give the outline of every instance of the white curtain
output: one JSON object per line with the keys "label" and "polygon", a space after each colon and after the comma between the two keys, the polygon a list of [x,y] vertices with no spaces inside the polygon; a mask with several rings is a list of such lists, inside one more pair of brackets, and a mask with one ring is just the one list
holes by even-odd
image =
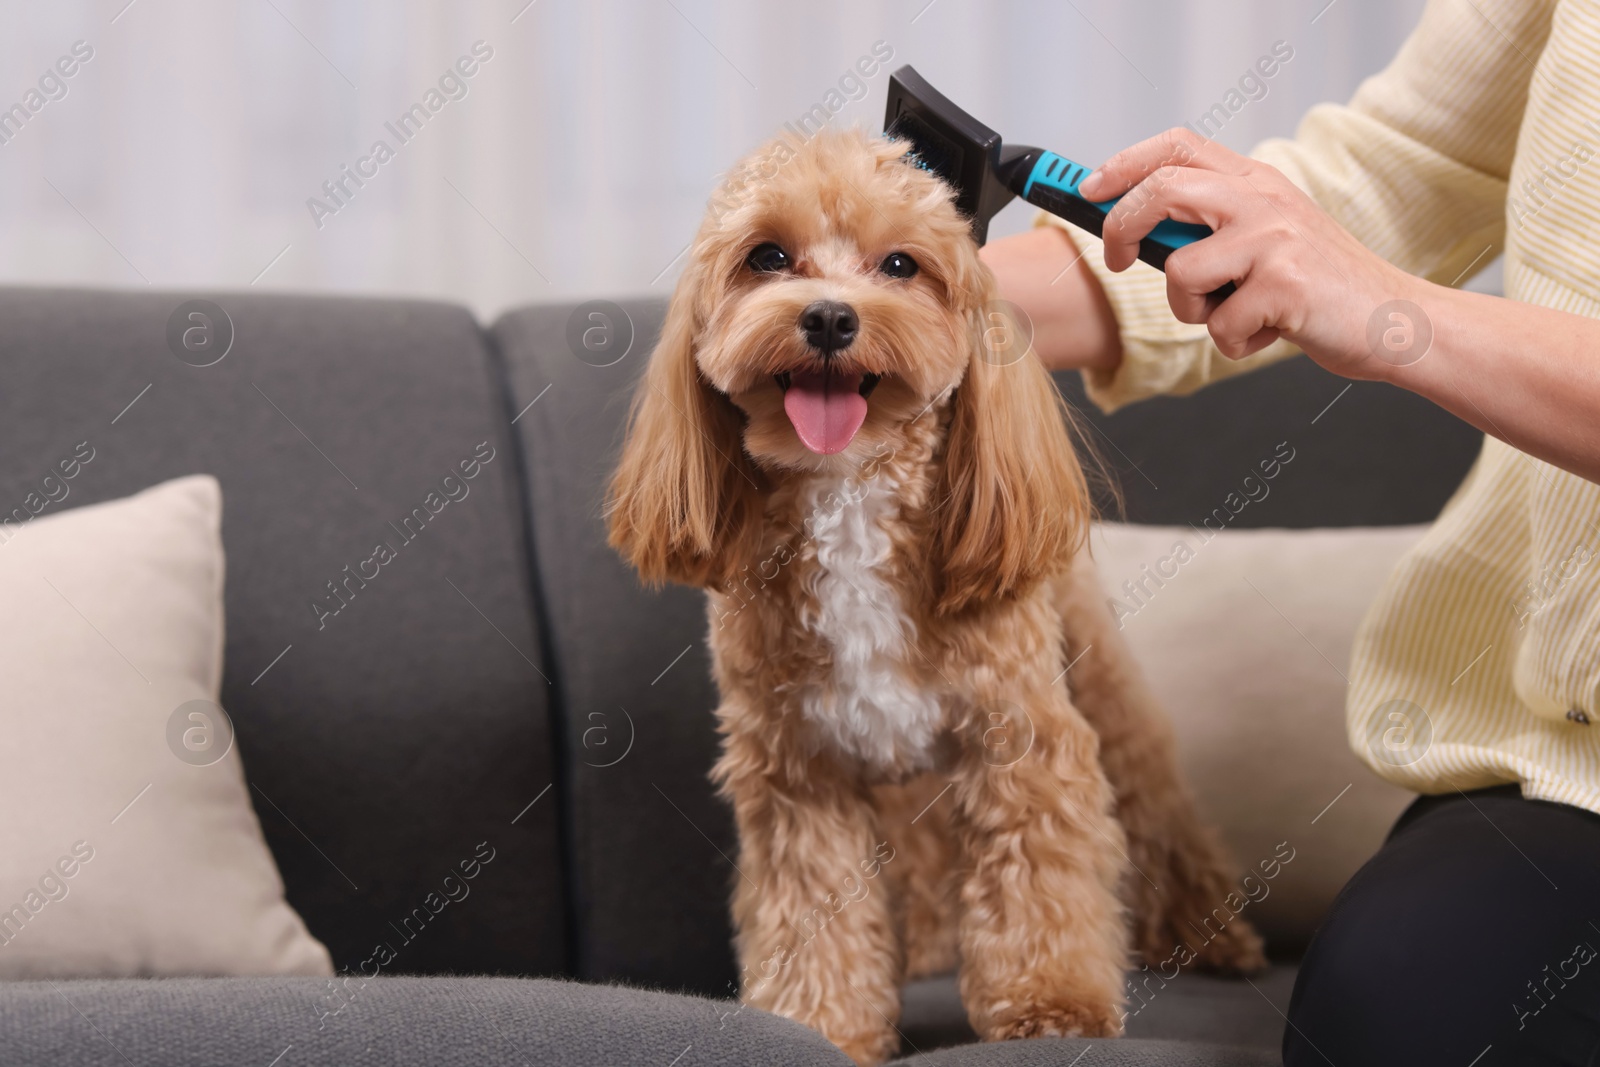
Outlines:
{"label": "white curtain", "polygon": [[[838,110],[829,121],[879,129],[888,69],[912,62],[935,86],[1013,141],[1038,144],[1091,164],[1135,140],[1225,106],[1218,140],[1243,150],[1264,136],[1289,133],[1311,103],[1346,98],[1362,78],[1382,67],[1418,17],[1422,0],[836,0],[814,3],[736,0],[133,0],[0,2],[0,123],[0,283],[198,290],[248,288],[419,295],[468,303],[483,316],[528,301],[668,291],[716,176],[764,139],[819,105]],[[1275,46],[1282,56],[1271,79],[1239,83]],[[996,234],[1025,226],[1026,210],[1014,206],[995,223]],[[380,162],[371,153],[379,140],[393,153]]]}

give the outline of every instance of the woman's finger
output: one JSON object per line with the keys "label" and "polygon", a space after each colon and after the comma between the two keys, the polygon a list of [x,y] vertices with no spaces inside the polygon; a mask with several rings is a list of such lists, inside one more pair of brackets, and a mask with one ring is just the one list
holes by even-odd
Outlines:
{"label": "woman's finger", "polygon": [[1164,219],[1203,224],[1216,231],[1237,215],[1245,200],[1238,179],[1207,171],[1172,166],[1157,171],[1117,203],[1108,214],[1102,228],[1106,264],[1113,270],[1123,270],[1137,258],[1140,242]]}
{"label": "woman's finger", "polygon": [[1179,321],[1194,324],[1206,322],[1222,302],[1210,295],[1230,282],[1241,284],[1250,274],[1259,254],[1259,242],[1250,237],[1238,234],[1230,227],[1205,240],[1179,248],[1168,257],[1164,266],[1169,304]]}
{"label": "woman's finger", "polygon": [[1275,325],[1279,320],[1279,308],[1270,286],[1259,280],[1253,284],[1247,278],[1236,292],[1218,306],[1206,321],[1211,337],[1225,357],[1236,360],[1255,353],[1279,338],[1281,332]]}
{"label": "woman's finger", "polygon": [[1244,174],[1251,166],[1250,160],[1183,127],[1177,126],[1114,155],[1080,183],[1079,192],[1088,199],[1102,201],[1121,195],[1163,167],[1191,167],[1229,174]]}

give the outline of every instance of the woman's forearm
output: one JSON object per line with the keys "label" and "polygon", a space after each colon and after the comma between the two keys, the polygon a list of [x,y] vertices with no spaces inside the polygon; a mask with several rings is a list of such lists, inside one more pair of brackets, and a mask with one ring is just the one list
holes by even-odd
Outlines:
{"label": "woman's forearm", "polygon": [[[1433,341],[1421,358],[1388,356],[1380,340],[1377,376],[1419,394],[1518,450],[1600,483],[1600,320],[1495,297],[1449,289],[1418,280],[1411,299],[1424,312]],[[1415,330],[1419,325],[1396,320],[1394,328]]]}
{"label": "woman's forearm", "polygon": [[[1274,323],[1270,315],[1219,339],[1230,357],[1247,354],[1270,336],[1287,335],[1324,366],[1350,378],[1383,380],[1415,392],[1520,451],[1600,483],[1600,320],[1440,286],[1384,266],[1364,298],[1340,298],[1358,272],[1342,259],[1343,267],[1309,287],[1315,294],[1282,302],[1291,312],[1278,318],[1287,328],[1256,329]],[[1042,227],[990,243],[981,254],[996,275],[1001,296],[1017,305],[1032,322],[1034,348],[1051,369],[1115,368],[1123,357],[1117,322],[1098,280],[1063,229]],[[1350,304],[1338,317],[1348,325],[1310,330],[1295,307],[1335,308]],[[1318,241],[1319,253],[1301,258],[1314,265],[1328,262],[1334,241]],[[1212,319],[1214,337],[1219,333],[1209,309],[1197,307],[1184,321]],[[1202,277],[1195,288],[1202,295],[1217,284],[1214,278]],[[1375,259],[1362,249],[1349,254]]]}
{"label": "woman's forearm", "polygon": [[990,242],[979,254],[995,274],[1001,297],[1020,308],[1032,325],[1034,348],[1045,365],[1054,370],[1083,369],[1114,369],[1121,360],[1121,346],[1116,319],[1097,278],[1064,230],[1049,225]]}
{"label": "woman's forearm", "polygon": [[[1107,266],[1118,271],[1133,263],[1141,241],[1164,218],[1206,225],[1214,235],[1172,251],[1165,264],[1168,302],[1179,321],[1204,324],[1218,348],[1229,359],[1243,358],[1283,337],[1325,368],[1347,378],[1385,380],[1417,393],[1523,452],[1600,483],[1600,320],[1436,285],[1395,267],[1358,241],[1280,171],[1177,128],[1120,153],[1079,184],[1082,194],[1097,201],[1121,197],[1108,213],[1102,233]],[[1213,294],[1230,281],[1237,290],[1220,302]]]}

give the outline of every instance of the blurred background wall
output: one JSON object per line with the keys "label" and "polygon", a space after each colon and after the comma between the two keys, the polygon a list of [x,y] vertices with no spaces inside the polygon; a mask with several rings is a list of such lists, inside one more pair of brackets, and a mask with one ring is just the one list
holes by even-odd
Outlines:
{"label": "blurred background wall", "polygon": [[[732,0],[0,0],[0,109],[21,103],[27,115],[0,116],[0,283],[178,288],[265,288],[432,296],[467,303],[486,316],[521,302],[669,290],[712,184],[742,154],[819,104],[836,112],[829,121],[880,129],[887,71],[910,62],[946,94],[1014,141],[1042,144],[1089,164],[1168,126],[1194,121],[1226,97],[1259,58],[1288,47],[1293,53],[1216,135],[1241,151],[1265,137],[1290,133],[1310,104],[1347,98],[1362,78],[1384,66],[1419,15],[1422,0],[833,0],[812,3]],[[990,232],[1003,235],[1027,225],[1027,209],[1012,205]],[[854,68],[875,51],[892,57],[865,79]],[[438,109],[390,131],[414,103]],[[380,139],[393,153],[380,163],[371,153]],[[357,186],[343,168],[368,173]]]}

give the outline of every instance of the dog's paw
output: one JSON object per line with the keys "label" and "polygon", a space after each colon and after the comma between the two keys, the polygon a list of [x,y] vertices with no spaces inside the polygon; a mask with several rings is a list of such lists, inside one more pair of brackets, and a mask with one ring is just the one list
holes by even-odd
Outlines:
{"label": "dog's paw", "polygon": [[1240,918],[1225,927],[1212,939],[1197,948],[1195,965],[1198,969],[1225,975],[1254,975],[1268,967],[1262,939],[1249,923]]}
{"label": "dog's paw", "polygon": [[[1134,862],[1149,876],[1131,881],[1135,949],[1150,969],[1171,976],[1173,966],[1231,975],[1257,973],[1266,966],[1262,940],[1246,918],[1248,903],[1222,850],[1211,833],[1192,820],[1174,818],[1179,830],[1170,831],[1169,843],[1156,850],[1147,839]],[[1170,847],[1171,841],[1187,841],[1182,847]]]}
{"label": "dog's paw", "polygon": [[1177,967],[1231,976],[1257,974],[1268,966],[1261,937],[1241,915],[1221,927],[1203,915],[1188,920],[1180,911],[1147,925],[1137,934],[1137,953],[1149,969],[1171,977]]}
{"label": "dog's paw", "polygon": [[876,1067],[898,1051],[898,1038],[895,1033],[886,1031],[876,1031],[848,1038],[833,1038],[836,1045],[860,1067]]}
{"label": "dog's paw", "polygon": [[1123,1030],[1122,1013],[1116,1004],[1085,1001],[1052,1001],[1043,1003],[1027,1000],[995,1006],[988,1022],[979,1028],[982,1038],[992,1041],[1044,1037],[1119,1037]]}

